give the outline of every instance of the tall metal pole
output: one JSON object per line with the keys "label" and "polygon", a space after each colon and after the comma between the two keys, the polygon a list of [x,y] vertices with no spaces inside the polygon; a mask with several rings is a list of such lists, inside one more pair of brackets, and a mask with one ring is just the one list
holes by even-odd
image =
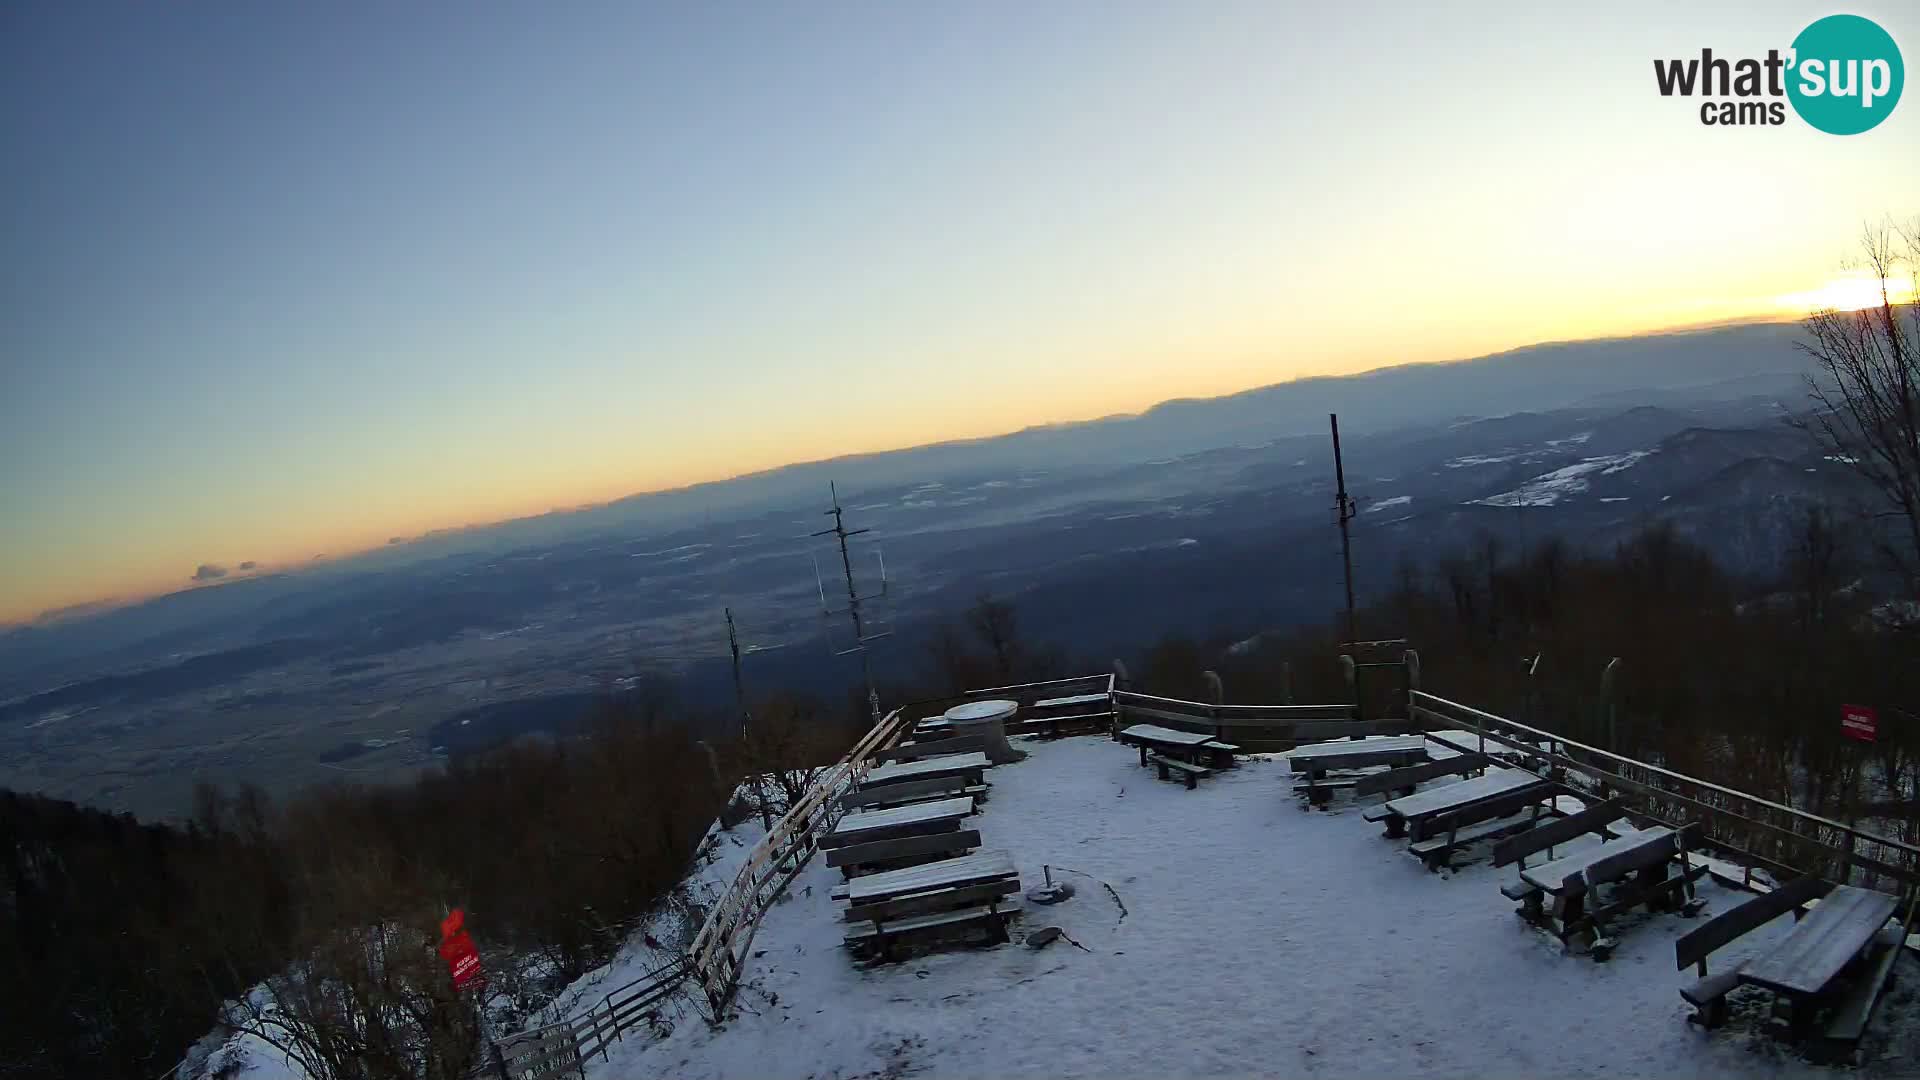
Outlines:
{"label": "tall metal pole", "polygon": [[[751,723],[751,718],[744,692],[741,657],[736,631],[730,608],[725,608],[725,614],[732,664],[732,672],[739,718],[741,737],[746,741]],[[773,819],[764,784],[764,773],[760,770],[763,765],[749,740],[747,747],[749,751],[749,766],[764,830],[771,831]]]}
{"label": "tall metal pole", "polygon": [[745,734],[751,722],[748,708],[745,697],[741,663],[741,655],[734,622],[730,608],[725,608],[725,616],[731,656],[732,674],[741,733]]}
{"label": "tall metal pole", "polygon": [[1337,486],[1336,509],[1341,536],[1346,610],[1346,633],[1348,641],[1357,641],[1355,607],[1349,524],[1356,514],[1353,502],[1346,491],[1337,414],[1330,414],[1330,419]]}
{"label": "tall metal pole", "polygon": [[837,539],[842,559],[849,604],[849,613],[854,631],[855,645],[860,653],[872,719],[876,726],[881,718],[877,692],[872,675],[870,655],[865,647],[866,634],[861,613],[861,598],[856,588],[847,540],[852,537],[866,533],[869,529],[845,530],[843,520],[843,510],[838,502],[836,485],[830,481],[830,492],[833,507],[825,513],[834,518],[834,527],[812,534],[816,536],[834,535]]}

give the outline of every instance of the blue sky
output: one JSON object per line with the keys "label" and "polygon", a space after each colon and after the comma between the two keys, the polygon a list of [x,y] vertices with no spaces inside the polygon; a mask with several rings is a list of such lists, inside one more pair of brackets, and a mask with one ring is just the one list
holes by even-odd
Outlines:
{"label": "blue sky", "polygon": [[[0,211],[0,619],[87,599],[182,585],[200,562],[285,564],[409,534],[828,456],[1099,415],[1291,378],[1778,310],[1775,297],[1820,287],[1845,257],[1863,219],[1912,214],[1911,164],[1920,160],[1920,102],[1906,102],[1874,133],[1841,140],[1800,126],[1715,131],[1653,89],[1653,57],[1764,54],[1830,8],[1796,4],[1691,7],[1615,4],[1575,13],[1502,6],[1207,4],[326,4],[18,4],[0,11],[0,113],[9,195]],[[1915,60],[1913,10],[1851,7],[1882,22]]]}

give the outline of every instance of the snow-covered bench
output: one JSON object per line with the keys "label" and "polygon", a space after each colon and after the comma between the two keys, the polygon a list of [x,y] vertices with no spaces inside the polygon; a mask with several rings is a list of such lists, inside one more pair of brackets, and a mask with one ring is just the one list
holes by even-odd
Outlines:
{"label": "snow-covered bench", "polygon": [[1543,817],[1553,814],[1556,795],[1552,788],[1544,791],[1524,789],[1481,801],[1438,816],[1429,825],[1427,838],[1410,843],[1408,850],[1422,860],[1431,871],[1450,865],[1454,851],[1472,844],[1499,839],[1535,828]]}
{"label": "snow-covered bench", "polygon": [[844,810],[893,807],[940,799],[967,796],[983,800],[990,786],[984,783],[970,785],[963,776],[946,776],[871,787],[863,786],[840,796],[839,803]]}
{"label": "snow-covered bench", "polygon": [[[1391,792],[1412,794],[1419,783],[1452,775],[1460,775],[1485,769],[1490,762],[1485,757],[1475,754],[1464,754],[1392,769],[1362,777],[1353,790],[1355,797]],[[1383,806],[1370,810],[1363,816],[1370,821],[1383,821],[1390,812]]]}
{"label": "snow-covered bench", "polygon": [[1617,800],[1609,800],[1510,837],[1495,846],[1492,862],[1495,868],[1517,863],[1518,881],[1501,887],[1502,895],[1524,904],[1517,912],[1532,923],[1541,921],[1544,890],[1526,879],[1526,857],[1544,850],[1549,861],[1554,860],[1553,849],[1585,835],[1594,834],[1609,839],[1616,834],[1611,825],[1625,816],[1624,806]]}
{"label": "snow-covered bench", "polygon": [[1210,776],[1213,771],[1211,767],[1188,762],[1159,753],[1150,753],[1146,755],[1148,762],[1156,767],[1160,779],[1167,780],[1177,773],[1188,789],[1196,788],[1198,778]]}
{"label": "snow-covered bench", "polygon": [[1709,1029],[1722,1025],[1726,1018],[1725,996],[1738,985],[1742,964],[1737,964],[1717,975],[1708,975],[1707,957],[1713,952],[1789,911],[1797,922],[1804,914],[1804,904],[1826,895],[1832,886],[1816,877],[1806,876],[1747,900],[1705,922],[1676,941],[1675,947],[1677,970],[1697,967],[1698,980],[1679,989],[1681,997],[1697,1009],[1687,1019]]}
{"label": "snow-covered bench", "polygon": [[860,872],[881,869],[896,869],[949,858],[972,851],[981,844],[978,830],[962,830],[951,832],[854,844],[827,850],[825,863],[831,868],[839,868],[848,879]]}
{"label": "snow-covered bench", "polygon": [[[1706,872],[1706,866],[1689,866],[1685,855],[1689,825],[1679,828],[1624,829],[1600,843],[1529,868],[1521,858],[1520,887],[1502,887],[1503,894],[1525,901],[1518,913],[1557,935],[1563,943],[1577,934],[1592,931],[1591,957],[1599,962],[1609,957],[1614,943],[1605,926],[1608,918],[1637,906],[1665,906],[1675,890],[1684,895],[1682,913],[1691,916],[1700,908],[1692,896],[1692,882]],[[1509,842],[1521,847],[1557,836],[1562,843],[1578,835],[1563,835],[1561,830],[1604,831],[1620,813],[1618,803],[1608,803],[1516,836]],[[1598,903],[1597,888],[1618,882],[1627,882],[1608,903]],[[1683,867],[1679,875],[1669,875],[1668,864],[1678,857]],[[1544,910],[1544,898],[1552,897],[1551,911]]]}

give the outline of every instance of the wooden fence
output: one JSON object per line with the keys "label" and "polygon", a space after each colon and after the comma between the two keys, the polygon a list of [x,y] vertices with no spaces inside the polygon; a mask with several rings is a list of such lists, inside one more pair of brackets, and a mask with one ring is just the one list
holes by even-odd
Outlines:
{"label": "wooden fence", "polygon": [[1457,729],[1473,732],[1484,752],[1505,753],[1538,770],[1553,773],[1600,796],[1623,795],[1637,813],[1671,825],[1695,822],[1704,838],[1759,865],[1793,876],[1810,873],[1838,883],[1856,882],[1875,888],[1892,882],[1897,889],[1920,884],[1920,848],[1731,788],[1607,751],[1415,689],[1410,695],[1410,712],[1424,729]]}
{"label": "wooden fence", "polygon": [[1113,694],[1116,728],[1140,722],[1209,734],[1253,752],[1278,752],[1300,743],[1379,734],[1402,734],[1413,730],[1410,719],[1359,721],[1353,704],[1265,705],[1230,705],[1195,702],[1117,690]]}

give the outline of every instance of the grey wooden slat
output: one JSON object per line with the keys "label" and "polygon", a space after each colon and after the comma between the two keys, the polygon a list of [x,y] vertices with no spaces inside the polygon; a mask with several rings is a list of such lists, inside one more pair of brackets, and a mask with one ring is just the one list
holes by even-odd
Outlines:
{"label": "grey wooden slat", "polygon": [[846,886],[849,901],[860,902],[912,892],[1012,875],[1016,872],[1011,855],[1007,851],[995,849],[905,869],[885,872],[855,879]]}
{"label": "grey wooden slat", "polygon": [[845,845],[827,851],[826,860],[827,867],[859,866],[905,858],[962,851],[977,847],[981,841],[978,830],[959,830],[953,832]]}
{"label": "grey wooden slat", "polygon": [[986,738],[980,735],[968,735],[943,739],[906,743],[881,752],[877,757],[883,762],[903,762],[920,760],[943,755],[982,752],[986,750]]}
{"label": "grey wooden slat", "polygon": [[1674,831],[1665,827],[1656,827],[1612,839],[1582,850],[1521,871],[1520,878],[1551,893],[1577,892],[1581,890],[1580,878],[1590,867],[1624,853],[1635,852],[1642,848],[1670,841]]}
{"label": "grey wooden slat", "polygon": [[1509,839],[1496,846],[1492,863],[1497,867],[1506,866],[1536,852],[1566,843],[1586,834],[1599,832],[1607,825],[1624,816],[1624,808],[1619,800],[1609,800],[1586,808],[1574,814],[1541,825],[1534,829]]}
{"label": "grey wooden slat", "polygon": [[1726,911],[1720,913],[1676,941],[1676,964],[1679,971],[1699,963],[1714,951],[1780,916],[1795,910],[1807,902],[1824,896],[1832,887],[1826,882],[1813,876],[1804,876],[1763,894],[1753,897]]}
{"label": "grey wooden slat", "polygon": [[957,797],[968,785],[966,777],[953,775],[932,777],[856,789],[840,796],[840,805],[845,808],[854,809],[885,802],[896,802],[920,796],[947,794]]}
{"label": "grey wooden slat", "polygon": [[1444,833],[1453,829],[1462,829],[1491,819],[1508,817],[1555,796],[1559,790],[1556,786],[1542,789],[1524,789],[1478,801],[1457,810],[1435,815],[1428,820],[1427,826],[1429,833]]}
{"label": "grey wooden slat", "polygon": [[937,776],[975,773],[990,767],[991,763],[984,753],[967,753],[929,758],[911,762],[893,763],[873,768],[862,780],[862,787],[872,787],[899,781]]}
{"label": "grey wooden slat", "polygon": [[1472,802],[1535,786],[1545,786],[1547,782],[1525,770],[1491,769],[1480,777],[1469,779],[1389,801],[1385,805],[1394,814],[1409,819],[1429,816],[1467,805]]}
{"label": "grey wooden slat", "polygon": [[962,907],[976,906],[1019,891],[1021,885],[1017,879],[1005,878],[968,885],[942,888],[920,893],[907,894],[867,903],[850,905],[844,914],[847,921],[886,920],[921,914],[931,914]]}
{"label": "grey wooden slat", "polygon": [[1477,755],[1461,755],[1409,766],[1363,777],[1355,792],[1356,796],[1363,796],[1413,787],[1419,783],[1444,776],[1459,774],[1487,767],[1490,762]]}
{"label": "grey wooden slat", "polygon": [[[886,933],[892,935],[982,920],[1001,913],[1001,909],[995,906],[982,906],[956,911],[931,914],[886,923]],[[846,941],[851,942],[874,936],[878,931],[873,921],[848,924],[844,935]]]}
{"label": "grey wooden slat", "polygon": [[1849,886],[1837,886],[1767,953],[1753,959],[1742,971],[1742,979],[1779,991],[1807,995],[1819,993],[1886,923],[1898,907],[1897,897]]}
{"label": "grey wooden slat", "polygon": [[1120,732],[1121,738],[1184,747],[1200,745],[1215,738],[1211,733],[1199,733],[1173,730],[1152,725],[1131,725]]}

